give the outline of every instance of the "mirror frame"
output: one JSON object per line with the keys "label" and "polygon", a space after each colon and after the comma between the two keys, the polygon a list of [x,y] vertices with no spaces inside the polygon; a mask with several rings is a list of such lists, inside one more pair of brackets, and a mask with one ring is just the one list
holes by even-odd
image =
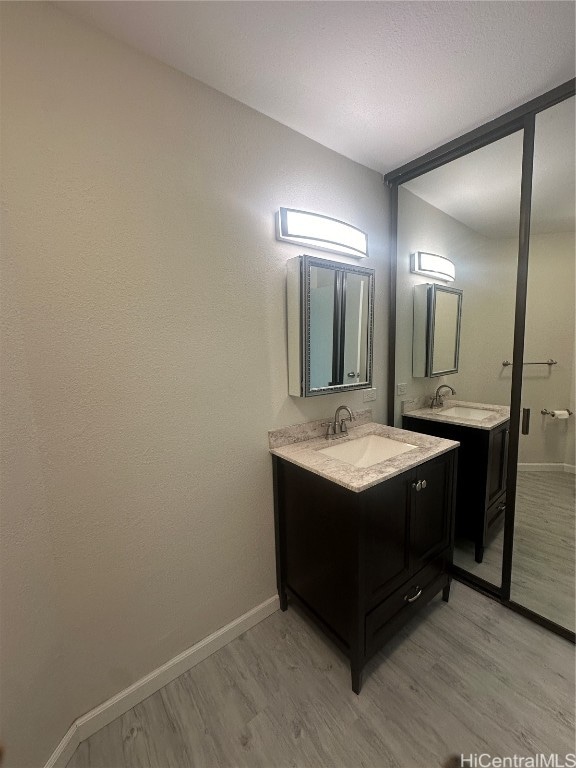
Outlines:
{"label": "mirror frame", "polygon": [[391,244],[389,305],[390,313],[388,348],[388,424],[394,425],[395,395],[397,253],[398,231],[398,189],[401,184],[523,129],[523,144],[518,255],[510,412],[510,436],[507,467],[508,479],[505,519],[501,587],[497,586],[457,566],[451,566],[455,578],[574,643],[576,639],[576,633],[510,599],[511,588],[521,403],[523,376],[523,363],[529,251],[535,124],[536,114],[576,95],[576,77],[546,93],[386,174],[383,178],[391,191]]}

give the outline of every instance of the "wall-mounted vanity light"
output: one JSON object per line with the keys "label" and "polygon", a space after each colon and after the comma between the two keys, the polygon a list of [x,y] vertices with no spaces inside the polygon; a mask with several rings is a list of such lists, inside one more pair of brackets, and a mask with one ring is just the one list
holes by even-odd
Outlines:
{"label": "wall-mounted vanity light", "polygon": [[454,263],[445,257],[431,253],[419,251],[411,254],[411,272],[447,282],[452,282],[455,278],[455,267]]}
{"label": "wall-mounted vanity light", "polygon": [[318,214],[287,208],[281,207],[277,215],[277,239],[322,250],[358,258],[368,257],[367,240],[367,235],[355,227],[342,221]]}

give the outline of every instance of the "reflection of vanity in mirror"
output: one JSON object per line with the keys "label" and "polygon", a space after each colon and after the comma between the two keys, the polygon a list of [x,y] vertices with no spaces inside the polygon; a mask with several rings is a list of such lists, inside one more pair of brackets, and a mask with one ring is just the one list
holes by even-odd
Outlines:
{"label": "reflection of vanity in mirror", "polygon": [[[518,219],[522,149],[522,136],[518,132],[405,183],[398,189],[398,230],[396,376],[399,390],[407,394],[396,394],[395,424],[413,430],[460,441],[456,512],[455,565],[495,585],[501,584],[511,377],[501,364],[513,346]],[[454,265],[453,282],[413,272],[414,253],[424,250],[447,257]],[[430,408],[436,389],[448,383],[457,394],[445,396],[443,407]],[[497,207],[492,205],[504,171],[508,179],[500,193]],[[476,179],[491,179],[493,184],[480,185]]]}
{"label": "reflection of vanity in mirror", "polygon": [[459,562],[470,566],[472,555],[476,563],[482,563],[485,550],[501,530],[506,506],[506,477],[509,425],[509,409],[503,406],[450,402],[446,407],[417,409],[403,415],[402,425],[405,429],[454,440],[460,443],[457,477],[456,524],[455,533],[459,551]]}
{"label": "reflection of vanity in mirror", "polygon": [[305,255],[289,260],[287,289],[288,329],[289,394],[293,396],[306,397],[372,387],[372,350],[373,326],[374,270]]}

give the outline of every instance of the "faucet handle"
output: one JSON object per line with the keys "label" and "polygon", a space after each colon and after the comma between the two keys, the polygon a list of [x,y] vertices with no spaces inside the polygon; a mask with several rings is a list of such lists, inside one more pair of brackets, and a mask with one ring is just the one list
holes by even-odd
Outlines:
{"label": "faucet handle", "polygon": [[335,434],[335,422],[321,422],[321,426],[323,426],[327,427],[325,435],[326,439]]}

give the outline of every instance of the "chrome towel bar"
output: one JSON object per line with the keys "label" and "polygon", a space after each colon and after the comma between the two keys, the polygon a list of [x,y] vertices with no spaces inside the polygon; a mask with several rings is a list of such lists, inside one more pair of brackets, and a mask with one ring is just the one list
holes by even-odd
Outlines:
{"label": "chrome towel bar", "polygon": [[[523,365],[547,365],[551,366],[557,364],[557,360],[550,359],[546,361],[532,362],[524,362]],[[514,364],[507,360],[502,361],[502,366],[505,367],[511,366]]]}

